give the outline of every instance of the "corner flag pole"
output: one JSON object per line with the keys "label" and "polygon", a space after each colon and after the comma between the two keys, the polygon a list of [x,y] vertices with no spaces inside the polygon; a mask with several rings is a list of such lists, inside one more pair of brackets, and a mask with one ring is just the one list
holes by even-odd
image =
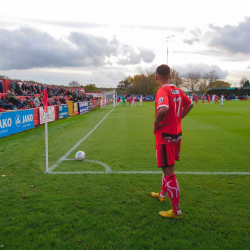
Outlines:
{"label": "corner flag pole", "polygon": [[48,136],[47,121],[47,100],[48,98],[47,91],[45,88],[44,93],[44,99],[43,108],[45,112],[45,136],[46,152],[46,173],[49,173],[48,166]]}

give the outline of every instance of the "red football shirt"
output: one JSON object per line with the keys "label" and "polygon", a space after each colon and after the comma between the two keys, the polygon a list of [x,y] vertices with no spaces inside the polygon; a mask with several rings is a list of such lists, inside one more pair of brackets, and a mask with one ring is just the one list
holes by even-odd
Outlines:
{"label": "red football shirt", "polygon": [[155,132],[155,136],[156,142],[160,143],[164,143],[167,141],[163,138],[167,136],[171,137],[176,138],[179,134],[180,136],[182,131],[181,126],[182,108],[188,107],[192,104],[191,100],[183,93],[181,89],[177,88],[172,84],[167,84],[160,88],[157,92],[155,102],[156,102],[155,109],[155,116],[157,115],[157,111],[160,107],[165,106],[169,108],[166,115],[160,123],[166,125],[166,126],[158,128]]}

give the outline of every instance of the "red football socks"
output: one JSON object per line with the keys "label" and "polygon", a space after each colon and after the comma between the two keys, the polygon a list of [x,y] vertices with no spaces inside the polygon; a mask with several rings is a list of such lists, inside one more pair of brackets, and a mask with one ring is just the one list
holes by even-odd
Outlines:
{"label": "red football socks", "polygon": [[[180,204],[179,195],[179,187],[175,174],[168,176],[165,177],[163,174],[163,179],[165,180],[162,180],[163,186],[162,184],[162,189],[160,193],[162,193],[162,195],[165,190],[168,192],[168,195],[172,203],[173,212],[178,215],[181,214]],[[166,192],[165,193],[166,195]]]}
{"label": "red football socks", "polygon": [[163,173],[162,178],[162,186],[160,194],[159,192],[160,197],[165,197],[167,192],[166,183],[165,177]]}

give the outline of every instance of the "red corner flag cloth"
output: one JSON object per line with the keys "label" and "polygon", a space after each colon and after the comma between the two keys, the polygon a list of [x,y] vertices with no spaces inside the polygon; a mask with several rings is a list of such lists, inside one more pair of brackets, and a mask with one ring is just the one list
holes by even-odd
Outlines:
{"label": "red corner flag cloth", "polygon": [[44,93],[44,97],[43,104],[43,108],[45,111],[46,112],[47,112],[47,108],[48,104],[47,105],[48,98],[47,91],[45,88]]}

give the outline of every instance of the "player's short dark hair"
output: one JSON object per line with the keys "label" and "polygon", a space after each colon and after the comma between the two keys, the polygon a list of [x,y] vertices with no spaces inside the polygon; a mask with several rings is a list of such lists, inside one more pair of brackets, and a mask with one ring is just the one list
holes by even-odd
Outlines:
{"label": "player's short dark hair", "polygon": [[158,66],[156,70],[156,74],[161,77],[164,78],[168,78],[168,77],[170,74],[170,67],[167,65],[163,64],[159,66]]}

